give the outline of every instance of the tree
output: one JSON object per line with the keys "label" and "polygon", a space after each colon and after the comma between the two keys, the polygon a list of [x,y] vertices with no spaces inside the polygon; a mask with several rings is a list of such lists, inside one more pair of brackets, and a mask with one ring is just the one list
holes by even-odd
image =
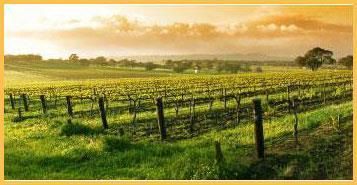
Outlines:
{"label": "tree", "polygon": [[216,66],[216,71],[220,73],[221,72],[225,70],[225,66],[226,66],[224,62],[219,62]]}
{"label": "tree", "polygon": [[42,56],[38,55],[30,54],[26,54],[28,55],[5,55],[4,58],[5,62],[32,62],[43,61]]}
{"label": "tree", "polygon": [[169,59],[169,60],[164,61],[164,66],[166,66],[168,68],[173,68],[174,66],[174,65],[173,61]]}
{"label": "tree", "polygon": [[97,57],[96,56],[95,60],[97,63],[102,64],[106,64],[107,63],[107,59],[105,57],[101,56]]}
{"label": "tree", "polygon": [[112,64],[113,66],[117,61],[113,59],[109,59],[108,63]]}
{"label": "tree", "polygon": [[216,72],[223,72],[223,71],[231,73],[236,73],[240,71],[244,71],[244,69],[241,64],[230,61],[219,61],[218,63],[217,61],[216,68],[214,68],[218,71]]}
{"label": "tree", "polygon": [[311,69],[312,71],[316,71],[319,68],[324,64],[332,64],[336,63],[336,61],[333,57],[332,59],[333,53],[334,52],[327,50],[323,49],[319,47],[316,47],[306,52],[304,56],[298,56],[295,60],[296,63],[301,66],[304,66]]}
{"label": "tree", "polygon": [[228,72],[232,73],[236,73],[241,70],[241,65],[232,63],[226,63],[225,66],[225,70]]}
{"label": "tree", "polygon": [[295,63],[299,66],[303,66],[302,67],[306,66],[306,62],[304,57],[303,56],[299,56],[295,59]]}
{"label": "tree", "polygon": [[69,61],[72,62],[78,62],[79,60],[79,58],[77,54],[71,54],[69,57]]}
{"label": "tree", "polygon": [[352,55],[348,55],[348,56],[342,58],[337,62],[340,64],[348,68],[348,69],[352,69],[353,65],[353,57]]}
{"label": "tree", "polygon": [[241,70],[244,72],[248,72],[252,71],[251,66],[247,64],[245,64],[242,68]]}
{"label": "tree", "polygon": [[257,66],[255,71],[259,73],[263,72],[262,68],[259,66]]}
{"label": "tree", "polygon": [[177,73],[181,73],[188,69],[192,68],[192,62],[186,61],[176,61],[174,62],[173,63],[173,71]]}
{"label": "tree", "polygon": [[213,61],[207,61],[204,66],[206,68],[209,70],[213,69],[214,65],[213,66]]}
{"label": "tree", "polygon": [[135,60],[131,60],[124,58],[126,59],[123,59],[117,62],[122,66],[127,67],[131,67],[132,68],[136,66],[137,64]]}
{"label": "tree", "polygon": [[91,62],[87,59],[83,58],[84,59],[79,59],[78,62],[79,63],[82,65],[88,66],[90,63]]}
{"label": "tree", "polygon": [[202,64],[195,64],[194,67],[194,69],[201,70],[202,68],[202,66],[201,68]]}
{"label": "tree", "polygon": [[156,68],[158,66],[152,62],[148,62],[144,64],[145,70],[150,71]]}

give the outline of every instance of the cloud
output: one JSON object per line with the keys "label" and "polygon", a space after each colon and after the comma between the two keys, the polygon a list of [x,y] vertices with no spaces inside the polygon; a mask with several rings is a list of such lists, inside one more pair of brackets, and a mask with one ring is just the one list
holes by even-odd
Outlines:
{"label": "cloud", "polygon": [[338,32],[344,32],[348,33],[352,31],[352,22],[351,25],[342,25],[329,23],[318,20],[311,17],[307,17],[303,15],[299,14],[295,14],[297,15],[277,15],[265,17],[261,18],[261,19],[254,22],[252,24],[264,25],[268,24],[285,25],[294,25],[304,30],[313,31],[319,31]]}
{"label": "cloud", "polygon": [[257,29],[263,32],[272,32],[277,30],[279,28],[273,23],[272,23],[268,25],[260,25],[256,26]]}
{"label": "cloud", "polygon": [[65,22],[66,23],[71,24],[75,24],[80,23],[80,20],[76,19],[71,19]]}
{"label": "cloud", "polygon": [[[274,47],[274,52],[291,54],[301,52],[308,47],[320,44],[333,47],[333,43],[349,51],[352,47],[349,45],[341,45],[352,42],[352,25],[340,25],[325,22],[301,15],[274,15],[262,17],[258,19],[243,23],[242,22],[223,25],[218,25],[207,23],[191,23],[179,22],[168,24],[152,24],[148,25],[143,22],[120,15],[113,15],[108,17],[103,17],[97,16],[92,18],[92,26],[80,26],[79,20],[71,20],[70,24],[75,24],[78,26],[72,28],[39,30],[35,32],[24,31],[14,32],[9,35],[14,37],[33,38],[54,43],[68,49],[72,49],[81,48],[78,50],[95,55],[95,52],[113,52],[116,54],[165,54],[188,53],[223,53],[260,51],[265,52],[267,47]],[[301,47],[301,49],[292,49],[288,52],[282,52],[292,44]]]}
{"label": "cloud", "polygon": [[280,30],[284,32],[284,31],[293,32],[298,30],[299,28],[294,24],[290,24],[289,26],[283,25],[280,26]]}
{"label": "cloud", "polygon": [[[352,33],[352,25],[341,25],[329,23],[307,17],[303,15],[275,15],[262,17],[259,19],[242,24],[243,23],[235,23],[226,25],[222,27],[213,24],[205,23],[188,23],[178,22],[166,25],[146,25],[143,23],[136,20],[129,20],[127,17],[119,15],[114,15],[108,18],[98,17],[94,19],[101,26],[97,29],[103,29],[110,30],[114,33],[123,32],[130,32],[145,35],[145,34],[166,37],[194,37],[206,39],[224,36],[259,36],[260,32],[269,33],[275,33],[268,36],[290,36],[286,33],[296,34],[296,32],[303,33],[314,33],[318,32],[319,34],[329,32],[348,33]],[[279,32],[282,34],[280,35],[275,32]]]}
{"label": "cloud", "polygon": [[128,18],[124,16],[120,15],[114,15],[108,18],[97,16],[92,19],[95,23],[96,22],[109,29],[111,29],[116,32],[126,32],[137,31],[140,27],[139,23],[135,20],[128,20]]}

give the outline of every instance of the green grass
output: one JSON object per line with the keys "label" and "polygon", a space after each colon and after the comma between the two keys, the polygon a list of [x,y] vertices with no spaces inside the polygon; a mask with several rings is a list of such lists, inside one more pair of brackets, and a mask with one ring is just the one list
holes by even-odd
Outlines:
{"label": "green grass", "polygon": [[[131,115],[123,111],[119,116],[115,113],[108,113],[109,130],[103,130],[99,116],[91,117],[77,117],[68,125],[65,106],[58,106],[54,109],[50,109],[47,115],[43,115],[39,103],[30,105],[31,112],[24,112],[25,120],[13,122],[18,112],[5,108],[5,179],[159,179],[352,179],[352,102],[324,106],[299,114],[299,136],[300,146],[296,149],[292,138],[294,118],[291,114],[264,122],[264,131],[266,150],[266,160],[258,160],[255,155],[254,144],[254,127],[252,122],[244,123],[229,129],[213,128],[208,132],[193,138],[161,142],[156,137],[133,141],[126,135],[120,136],[116,130],[120,124],[131,122]],[[112,79],[144,77],[175,76],[219,74],[214,71],[202,71],[195,75],[191,69],[182,74],[178,74],[165,70],[146,71],[140,68],[119,68],[99,66],[84,66],[72,63],[46,62],[26,63],[16,62],[14,63],[5,63],[5,85],[19,85],[31,82],[70,81],[81,81],[91,79]],[[216,163],[215,158],[214,140],[221,143],[224,159],[224,163]],[[146,111],[138,114],[138,120],[150,118],[155,121],[155,112]],[[263,66],[263,72],[281,71],[283,67],[275,66]],[[82,105],[78,104],[74,106],[74,111],[81,111],[90,108],[90,102]],[[166,118],[174,116],[174,108],[166,108],[165,112]],[[197,105],[197,113],[208,110],[208,105]],[[215,101],[214,107],[222,110],[222,102]],[[178,114],[187,115],[189,110],[183,107]],[[336,126],[337,115],[341,115],[341,127]],[[228,102],[228,107],[235,108],[234,100]],[[110,106],[124,106],[123,103],[111,103]],[[279,97],[283,94],[270,95],[271,99]],[[292,68],[282,70],[298,71],[302,69]],[[241,103],[252,101],[248,99]],[[168,128],[168,134],[173,133]]]}
{"label": "green grass", "polygon": [[[339,105],[333,105],[299,114],[299,129],[302,133],[300,150],[296,150],[290,142],[293,128],[293,117],[289,115],[274,120],[265,122],[264,127],[267,155],[264,161],[257,160],[254,151],[253,124],[242,124],[234,128],[226,130],[215,130],[191,139],[168,142],[155,141],[151,142],[144,141],[132,142],[128,138],[108,133],[94,125],[83,125],[80,120],[76,120],[69,126],[65,117],[52,119],[45,117],[25,120],[21,122],[11,122],[12,114],[5,114],[5,179],[284,179],[288,178],[299,179],[352,179],[352,157],[351,153],[352,139],[352,121],[349,117],[352,113],[352,103],[344,103]],[[216,164],[215,159],[215,152],[213,143],[216,139],[221,142],[224,159],[224,164]],[[338,114],[349,118],[342,121],[343,128],[337,131],[332,124]],[[339,144],[344,148],[335,151]],[[101,125],[97,121],[96,125]]]}

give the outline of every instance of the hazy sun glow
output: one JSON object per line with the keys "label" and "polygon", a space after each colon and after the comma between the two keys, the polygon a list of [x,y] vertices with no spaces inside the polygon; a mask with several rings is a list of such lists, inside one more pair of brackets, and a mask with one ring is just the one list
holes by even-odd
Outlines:
{"label": "hazy sun glow", "polygon": [[59,57],[67,58],[72,52],[84,57],[90,57],[102,55],[107,57],[127,55],[159,55],[182,54],[209,54],[256,53],[273,56],[292,57],[303,54],[307,49],[317,46],[333,50],[338,58],[352,53],[352,6],[249,6],[227,5],[5,5],[5,54],[18,54],[31,53],[40,54],[46,58]]}

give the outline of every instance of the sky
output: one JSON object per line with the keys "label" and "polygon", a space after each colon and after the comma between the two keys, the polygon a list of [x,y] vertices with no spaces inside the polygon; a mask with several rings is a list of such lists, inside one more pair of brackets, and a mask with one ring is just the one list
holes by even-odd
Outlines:
{"label": "sky", "polygon": [[334,5],[328,6],[310,6],[244,5],[72,5],[29,5],[23,4],[21,5],[5,5],[5,54],[39,54],[46,58],[67,58],[70,54],[75,53],[82,57],[89,57],[104,56],[108,57],[142,55],[174,55],[197,54],[256,54],[291,58],[303,54],[314,46],[332,50],[337,58],[352,54],[353,22],[353,10],[351,6]]}

